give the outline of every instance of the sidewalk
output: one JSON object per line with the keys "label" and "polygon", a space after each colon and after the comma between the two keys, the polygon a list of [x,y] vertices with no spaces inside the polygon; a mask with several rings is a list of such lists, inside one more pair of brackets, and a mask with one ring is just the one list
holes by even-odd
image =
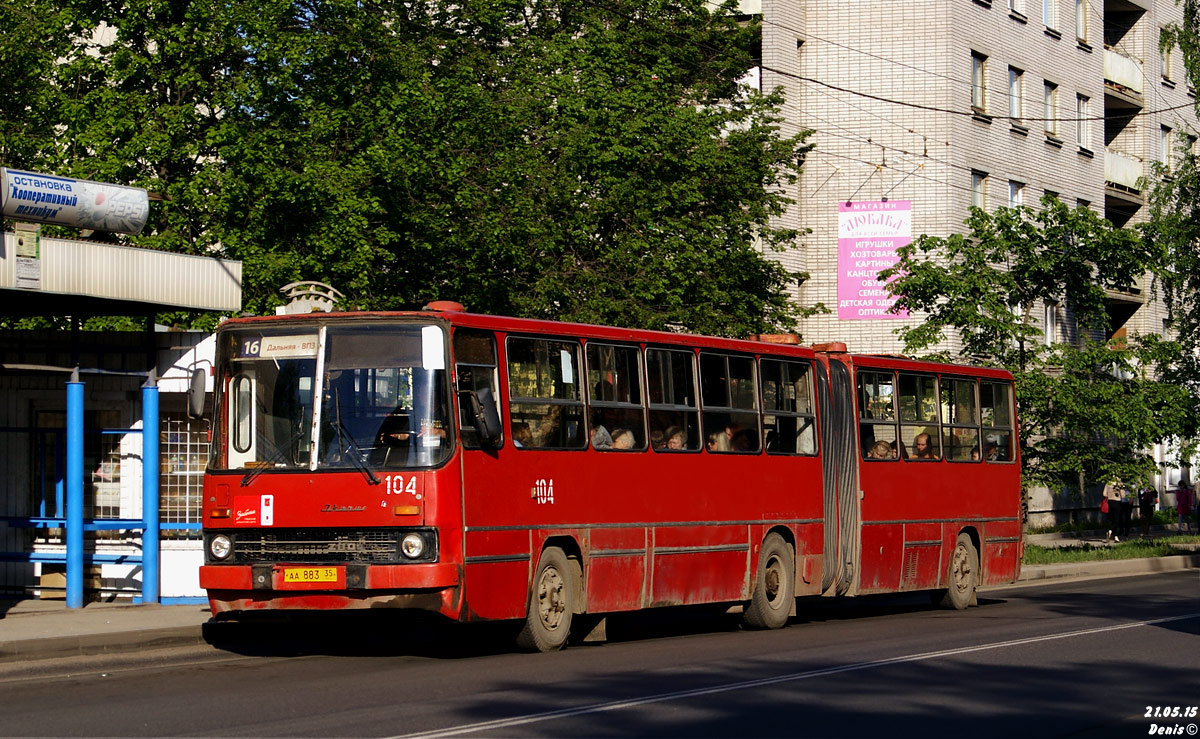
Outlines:
{"label": "sidewalk", "polygon": [[[0,599],[0,664],[55,658],[128,652],[205,644],[204,627],[211,616],[206,605],[140,605],[116,603],[92,603],[81,609],[67,609],[62,600]],[[1020,577],[1021,582],[1066,578],[1105,577],[1200,569],[1200,553],[1168,557],[1025,566]],[[1051,534],[1026,536],[1027,542],[1044,546],[1082,544],[1104,544],[1104,531],[1078,536]]]}
{"label": "sidewalk", "polygon": [[141,650],[162,647],[204,644],[202,629],[211,616],[208,607],[200,605],[140,605],[117,603],[94,603],[80,609],[67,609],[63,600],[0,599],[0,662],[5,662]]}

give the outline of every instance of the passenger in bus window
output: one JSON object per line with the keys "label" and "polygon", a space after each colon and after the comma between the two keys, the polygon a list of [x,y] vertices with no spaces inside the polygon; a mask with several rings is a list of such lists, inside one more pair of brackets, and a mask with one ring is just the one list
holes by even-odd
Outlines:
{"label": "passenger in bus window", "polygon": [[734,433],[730,439],[730,451],[745,453],[758,451],[757,435],[752,429],[740,429]]}
{"label": "passenger in bus window", "polygon": [[677,426],[671,426],[665,431],[666,441],[666,449],[670,451],[681,451],[686,449],[687,443],[686,433],[682,429]]}
{"label": "passenger in bus window", "polygon": [[612,439],[611,448],[617,450],[631,450],[635,445],[635,437],[632,431],[628,429],[617,429],[612,435]]}
{"label": "passenger in bus window", "polygon": [[706,446],[707,450],[711,452],[727,452],[731,451],[728,435],[724,431],[709,433]]}
{"label": "passenger in bus window", "polygon": [[518,448],[532,446],[532,435],[527,423],[523,422],[514,422],[512,425],[512,434],[514,446]]}
{"label": "passenger in bus window", "polygon": [[985,445],[984,452],[985,459],[989,461],[997,461],[999,458],[999,447],[994,443],[989,442],[989,443]]}
{"label": "passenger in bus window", "polygon": [[779,436],[777,430],[773,428],[768,428],[766,432],[764,440],[766,449],[769,453],[777,452],[781,451],[780,447]]}
{"label": "passenger in bus window", "polygon": [[870,448],[867,455],[869,459],[885,459],[887,460],[894,459],[894,451],[889,443],[881,440],[874,443]]}
{"label": "passenger in bus window", "polygon": [[666,448],[666,438],[663,431],[659,429],[652,430],[650,435],[651,447],[656,450],[661,450]]}
{"label": "passenger in bus window", "polygon": [[1011,448],[1011,440],[1009,434],[997,434],[995,444],[997,452],[995,459],[998,461],[1008,461],[1012,459]]}
{"label": "passenger in bus window", "polygon": [[914,437],[912,458],[922,460],[930,460],[938,458],[932,446],[930,434],[926,433],[920,433]]}
{"label": "passenger in bus window", "polygon": [[592,446],[596,449],[608,449],[613,447],[614,442],[614,438],[603,424],[598,424],[592,428],[591,435],[591,440]]}

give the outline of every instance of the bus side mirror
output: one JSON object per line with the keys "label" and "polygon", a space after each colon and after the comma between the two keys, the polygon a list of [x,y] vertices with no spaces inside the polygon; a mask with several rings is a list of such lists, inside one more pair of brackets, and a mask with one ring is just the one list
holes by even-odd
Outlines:
{"label": "bus side mirror", "polygon": [[490,388],[482,388],[476,391],[462,391],[459,399],[469,404],[474,426],[481,439],[486,445],[494,448],[500,445],[502,438],[502,428],[498,412]]}
{"label": "bus side mirror", "polygon": [[198,368],[193,371],[190,380],[188,402],[188,417],[195,419],[200,419],[203,415],[206,392],[206,370]]}

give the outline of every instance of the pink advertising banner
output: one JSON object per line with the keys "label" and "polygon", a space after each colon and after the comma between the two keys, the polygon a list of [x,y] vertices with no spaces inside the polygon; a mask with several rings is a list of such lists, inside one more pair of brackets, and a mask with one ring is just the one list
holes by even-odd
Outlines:
{"label": "pink advertising banner", "polygon": [[878,272],[898,262],[896,249],[911,242],[912,228],[911,200],[847,202],[839,204],[838,235],[838,275],[837,282],[838,318],[842,320],[907,318],[907,310],[894,315],[888,311],[896,300],[888,294],[884,283],[877,279]]}

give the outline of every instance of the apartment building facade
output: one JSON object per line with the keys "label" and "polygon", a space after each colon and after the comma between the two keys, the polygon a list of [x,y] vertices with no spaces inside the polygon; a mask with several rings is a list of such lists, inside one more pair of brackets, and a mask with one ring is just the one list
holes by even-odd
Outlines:
{"label": "apartment building facade", "polygon": [[[1088,206],[1118,225],[1134,225],[1147,219],[1146,188],[1155,162],[1170,162],[1181,134],[1196,138],[1195,91],[1187,84],[1180,50],[1161,51],[1161,30],[1183,19],[1175,0],[933,0],[917,3],[888,0],[761,0],[761,6],[742,9],[762,15],[762,88],[786,90],[785,132],[811,128],[813,149],[790,196],[796,201],[781,221],[803,232],[794,248],[779,256],[785,267],[810,274],[793,292],[800,305],[826,304],[830,313],[809,318],[800,326],[806,342],[844,341],[857,352],[902,352],[895,329],[921,318],[891,315],[885,290],[867,275],[894,260],[894,247],[922,234],[941,236],[964,232],[969,207],[1037,206],[1048,192],[1069,205]],[[1147,276],[1125,290],[1109,292],[1110,336],[1164,333],[1166,313]],[[1074,341],[1077,331],[1062,305],[1029,306],[1028,319],[1043,329],[1047,341]],[[1079,503],[1043,490],[1031,502],[1031,510],[1061,510]],[[1157,481],[1160,491],[1173,490],[1180,471],[1167,468]]]}
{"label": "apartment building facade", "polygon": [[[832,312],[810,318],[801,326],[807,341],[843,340],[859,351],[900,351],[901,345],[893,330],[907,321],[881,310],[879,286],[862,282],[862,269],[878,267],[880,248],[851,250],[854,231],[846,225],[851,208],[901,215],[897,237],[962,233],[970,204],[988,208],[1021,204],[1037,207],[1048,192],[1068,204],[1088,206],[1120,226],[1146,220],[1145,187],[1154,161],[1169,161],[1180,134],[1196,137],[1195,92],[1186,82],[1180,50],[1160,51],[1160,31],[1183,17],[1174,0],[937,0],[921,3],[857,0],[762,0],[762,87],[786,89],[786,130],[812,129],[814,149],[791,196],[797,201],[782,221],[806,232],[780,259],[789,268],[811,275],[794,290],[800,304],[824,303]],[[1165,313],[1146,280],[1110,295],[1109,310],[1113,333],[1162,333]],[[1052,340],[1070,340],[1074,330],[1061,306],[1037,306],[1035,316]],[[887,240],[858,243],[887,249]]]}

